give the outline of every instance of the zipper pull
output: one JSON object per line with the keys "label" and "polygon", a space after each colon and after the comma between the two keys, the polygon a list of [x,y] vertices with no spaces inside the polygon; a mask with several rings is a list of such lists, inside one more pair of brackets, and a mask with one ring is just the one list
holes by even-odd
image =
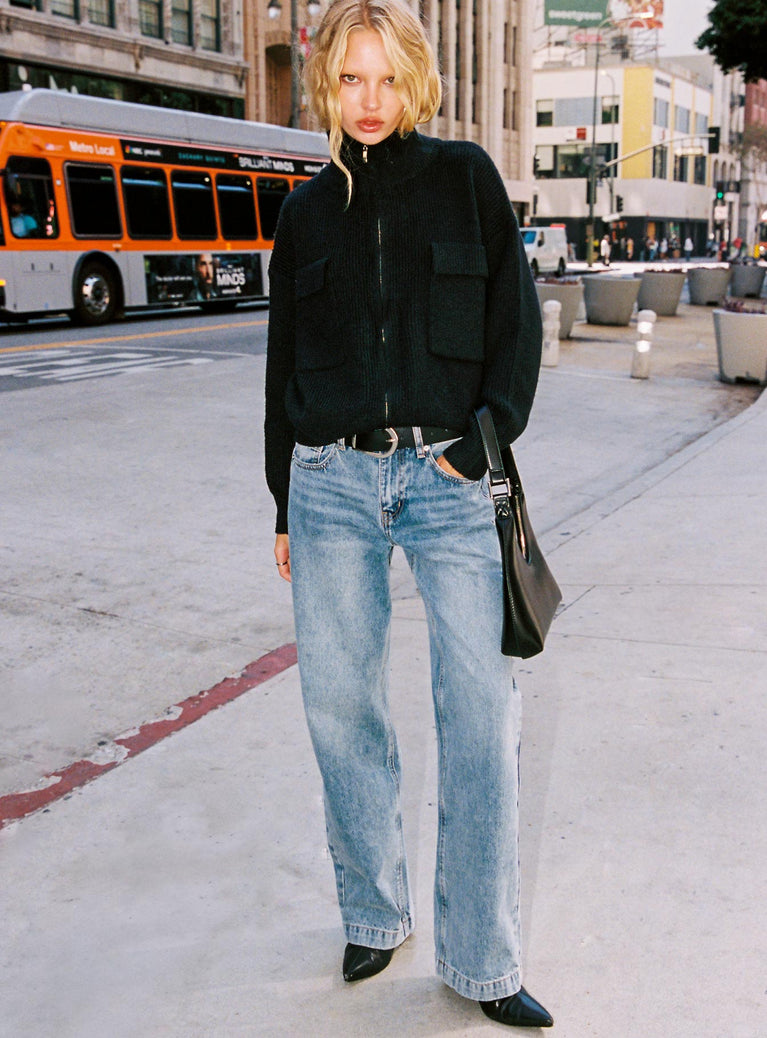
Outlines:
{"label": "zipper pull", "polygon": [[362,150],[362,158],[364,163],[367,163],[368,159],[368,145],[364,143]]}

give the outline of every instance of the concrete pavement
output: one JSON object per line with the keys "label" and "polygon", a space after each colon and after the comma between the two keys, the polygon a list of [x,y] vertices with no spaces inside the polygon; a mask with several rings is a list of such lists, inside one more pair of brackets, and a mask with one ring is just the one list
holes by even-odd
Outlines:
{"label": "concrete pavement", "polygon": [[[501,1033],[474,1005],[452,994],[433,976],[431,930],[436,774],[424,617],[406,567],[395,555],[392,692],[404,763],[404,809],[419,927],[382,976],[350,988],[338,974],[343,945],[324,838],[318,778],[302,719],[296,667],[290,665],[290,590],[274,576],[271,507],[261,474],[262,358],[232,358],[208,366],[4,395],[0,424],[3,494],[0,590],[5,650],[0,777],[0,814],[32,787],[54,789],[47,807],[0,829],[0,1021],[12,1038],[295,1036],[450,1036]],[[718,382],[710,311],[683,305],[679,317],[658,319],[650,380],[628,378],[635,330],[577,325],[557,368],[543,370],[534,415],[517,451],[534,521],[566,597],[544,655],[518,666],[524,701],[522,832],[525,984],[549,1007],[562,1038],[762,1038],[767,1032],[767,825],[764,820],[767,627],[767,396]],[[267,655],[273,676],[250,669],[241,683],[224,681]],[[71,794],[54,800],[62,774],[73,779]]]}

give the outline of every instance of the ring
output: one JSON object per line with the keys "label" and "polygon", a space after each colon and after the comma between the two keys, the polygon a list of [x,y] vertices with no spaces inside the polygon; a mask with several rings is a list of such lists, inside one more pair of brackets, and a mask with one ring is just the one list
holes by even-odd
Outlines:
{"label": "ring", "polygon": [[274,564],[278,567],[288,565],[288,561],[284,561],[286,562],[277,562]]}

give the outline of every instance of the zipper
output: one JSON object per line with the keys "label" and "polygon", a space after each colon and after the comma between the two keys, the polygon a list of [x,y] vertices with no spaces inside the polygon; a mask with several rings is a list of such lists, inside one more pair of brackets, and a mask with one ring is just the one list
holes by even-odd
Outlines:
{"label": "zipper", "polygon": [[367,163],[368,159],[368,145],[364,144],[362,148],[362,158],[364,163]]}
{"label": "zipper", "polygon": [[[382,244],[382,230],[380,214],[377,218],[377,251],[378,265],[379,297],[381,309],[381,314],[380,337],[383,354],[385,360],[386,344],[386,335],[383,321],[384,305],[383,267]],[[384,423],[388,427],[389,415],[389,410],[388,391],[384,392]]]}

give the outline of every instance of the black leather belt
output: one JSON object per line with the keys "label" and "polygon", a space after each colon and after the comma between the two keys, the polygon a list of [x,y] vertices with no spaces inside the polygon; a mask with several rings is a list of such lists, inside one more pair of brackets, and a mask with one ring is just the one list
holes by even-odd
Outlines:
{"label": "black leather belt", "polygon": [[391,427],[373,430],[343,438],[339,442],[344,445],[380,457],[389,457],[398,449],[416,447],[415,429],[419,429],[421,438],[420,442],[426,445],[460,438],[464,433],[452,429],[441,427],[421,426],[423,427]]}

